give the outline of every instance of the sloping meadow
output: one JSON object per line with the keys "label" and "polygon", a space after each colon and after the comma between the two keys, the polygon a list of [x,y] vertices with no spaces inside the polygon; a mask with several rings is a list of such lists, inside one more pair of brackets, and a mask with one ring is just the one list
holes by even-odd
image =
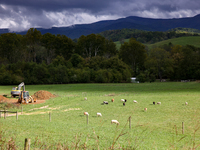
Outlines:
{"label": "sloping meadow", "polygon": [[[20,107],[11,109],[19,112],[18,121],[14,115],[6,118],[0,118],[1,135],[5,141],[9,142],[11,138],[18,149],[23,149],[25,138],[31,138],[31,149],[109,149],[125,148],[130,149],[168,149],[172,148],[181,149],[197,148],[200,140],[200,132],[199,128],[200,112],[199,108],[200,104],[200,84],[197,82],[189,82],[185,83],[179,82],[157,82],[153,83],[149,83],[109,84],[82,84],[48,85],[27,85],[26,87],[32,95],[35,91],[44,90],[48,91],[57,96],[44,101],[46,103],[21,105]],[[111,124],[111,120],[117,120],[119,124]],[[97,112],[101,113],[103,117],[97,117]],[[5,93],[5,86],[0,86],[0,90],[3,89]],[[121,99],[126,99],[128,102],[122,102]],[[89,116],[84,115],[84,112],[88,112]],[[108,104],[102,102],[107,100]],[[156,103],[161,101],[161,105]],[[110,101],[114,98],[114,102]],[[134,99],[137,103],[133,103]],[[8,89],[7,93],[11,92]],[[186,106],[185,102],[189,103]],[[21,113],[22,108],[23,112]]]}

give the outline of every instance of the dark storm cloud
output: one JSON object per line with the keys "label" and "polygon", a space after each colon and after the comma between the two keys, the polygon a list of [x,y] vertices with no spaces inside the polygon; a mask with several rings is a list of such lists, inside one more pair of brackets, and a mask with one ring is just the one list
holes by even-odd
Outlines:
{"label": "dark storm cloud", "polygon": [[23,30],[32,27],[39,27],[48,28],[54,26],[66,26],[81,23],[89,23],[107,19],[116,19],[122,17],[132,16],[136,16],[156,18],[168,18],[187,17],[191,17],[200,13],[200,5],[199,0],[141,0],[91,0],[0,0],[0,28],[8,27],[12,30]]}
{"label": "dark storm cloud", "polygon": [[25,7],[31,9],[41,9],[47,11],[61,11],[63,10],[76,8],[85,9],[93,11],[98,11],[98,10],[106,7],[113,2],[114,2],[114,0],[110,1],[106,0],[97,1],[93,0],[1,0],[1,2],[0,3],[5,5],[16,6]]}

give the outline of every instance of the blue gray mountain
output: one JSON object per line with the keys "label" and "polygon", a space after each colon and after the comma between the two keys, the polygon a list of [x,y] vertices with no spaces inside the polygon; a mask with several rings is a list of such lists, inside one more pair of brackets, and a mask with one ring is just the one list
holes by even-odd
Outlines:
{"label": "blue gray mountain", "polygon": [[[122,28],[132,29],[136,29],[150,31],[166,31],[171,29],[180,27],[184,28],[188,28],[199,29],[200,31],[200,14],[193,17],[182,18],[164,19],[143,18],[141,17],[132,16],[115,20],[109,20],[101,21],[89,24],[79,24],[67,27],[53,27],[49,29],[39,28],[35,28],[38,30],[43,34],[48,33],[55,34],[55,35],[59,34],[64,35],[72,39],[78,38],[82,35],[88,35],[94,33],[99,33],[103,31],[109,30],[124,29]],[[9,29],[0,29],[0,34],[9,32]],[[28,31],[24,31],[22,32],[15,32],[15,33],[24,35]]]}

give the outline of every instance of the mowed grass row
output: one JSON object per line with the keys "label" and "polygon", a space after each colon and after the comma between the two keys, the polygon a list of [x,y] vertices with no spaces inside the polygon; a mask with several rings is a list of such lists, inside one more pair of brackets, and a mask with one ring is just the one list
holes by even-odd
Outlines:
{"label": "mowed grass row", "polygon": [[[59,142],[64,147],[74,148],[84,146],[90,149],[94,148],[107,149],[112,146],[114,140],[118,139],[114,145],[116,148],[123,147],[127,148],[150,149],[165,149],[170,148],[187,149],[195,145],[200,144],[200,130],[195,131],[199,126],[200,112],[199,108],[200,102],[200,84],[196,82],[184,83],[177,82],[161,83],[127,84],[77,84],[55,85],[27,85],[26,88],[31,95],[40,90],[46,90],[58,96],[48,100],[44,103],[40,104],[35,104],[23,105],[23,115],[20,115],[17,121],[15,116],[0,119],[0,125],[2,133],[7,139],[14,138],[19,149],[23,149],[25,138],[31,138],[31,148],[42,148],[55,149]],[[0,86],[1,95],[10,93],[12,86]],[[89,114],[89,124],[87,124],[86,116],[82,115],[86,110]],[[120,125],[111,124],[112,119],[118,120]],[[128,99],[124,107],[120,99]],[[127,120],[131,115],[131,129],[129,129],[129,123]],[[102,105],[102,101],[108,101],[109,105]],[[161,105],[153,105],[153,101],[157,102],[161,102]],[[103,117],[97,117],[96,113],[101,112]],[[184,134],[182,134],[182,122],[184,122]],[[16,108],[12,110],[20,111],[22,108]],[[51,122],[49,122],[49,111],[51,114]],[[112,104],[111,100],[112,98],[116,99]],[[133,100],[137,100],[139,103],[133,103]],[[147,113],[143,110],[147,107]],[[87,97],[87,102],[83,99]],[[187,100],[188,105],[184,105]],[[46,106],[46,108],[40,108]]]}

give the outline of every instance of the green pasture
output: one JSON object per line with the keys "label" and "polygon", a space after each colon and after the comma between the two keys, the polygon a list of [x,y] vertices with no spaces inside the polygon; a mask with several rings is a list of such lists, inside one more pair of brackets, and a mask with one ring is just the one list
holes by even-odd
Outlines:
{"label": "green pasture", "polygon": [[[31,95],[40,90],[47,90],[58,97],[52,98],[41,104],[34,104],[22,105],[8,110],[20,112],[23,105],[23,114],[18,116],[18,121],[15,116],[9,116],[5,119],[0,117],[0,127],[1,135],[7,142],[12,138],[19,149],[23,149],[25,138],[31,138],[31,149],[102,149],[108,149],[112,148],[119,149],[137,149],[141,150],[154,149],[162,150],[171,149],[188,149],[193,148],[200,149],[197,144],[200,144],[200,108],[200,83],[196,82],[189,82],[185,83],[179,82],[157,82],[153,83],[143,83],[139,84],[135,83],[117,84],[80,84],[34,85],[26,85],[26,89]],[[0,86],[0,94],[9,94],[11,90],[12,86]],[[89,124],[87,124],[87,117],[82,114],[86,111],[89,113]],[[121,125],[111,124],[112,119],[118,120]],[[128,99],[124,107],[120,99]],[[128,120],[131,115],[131,128],[130,130]],[[157,102],[161,102],[161,105],[153,105],[153,101]],[[98,112],[102,113],[102,117],[97,117],[96,114]],[[103,105],[102,101],[108,101],[109,105]],[[184,133],[182,133],[182,122],[184,125]],[[51,115],[51,123],[49,120],[49,112]],[[133,103],[133,100],[137,100],[139,103]],[[113,97],[115,101],[112,104],[111,100]],[[145,113],[144,108],[148,108]],[[87,100],[83,99],[87,96]],[[188,101],[188,105],[184,104]]]}
{"label": "green pasture", "polygon": [[184,46],[188,45],[192,45],[196,47],[200,47],[200,41],[199,43],[200,39],[200,36],[190,36],[186,37],[182,37],[170,39],[162,41],[152,44],[146,44],[144,45],[148,46],[149,49],[160,46],[166,44],[168,45],[170,42],[174,45],[180,45]]}
{"label": "green pasture", "polygon": [[[117,50],[120,50],[121,44],[121,42],[119,41],[114,42],[116,45]],[[129,39],[125,39],[124,42],[129,42]]]}
{"label": "green pasture", "polygon": [[[180,45],[184,46],[188,45],[192,45],[196,47],[200,47],[200,36],[189,36],[187,37],[182,37],[176,38],[165,40],[158,42],[157,42],[153,44],[143,44],[145,45],[150,49],[155,48],[153,47],[158,47],[162,45],[167,44],[167,46],[170,42],[174,45]],[[115,42],[116,46],[116,47],[119,51],[121,45],[120,41],[116,41],[118,42]],[[125,42],[128,42],[129,40],[130,39],[125,39]]]}

